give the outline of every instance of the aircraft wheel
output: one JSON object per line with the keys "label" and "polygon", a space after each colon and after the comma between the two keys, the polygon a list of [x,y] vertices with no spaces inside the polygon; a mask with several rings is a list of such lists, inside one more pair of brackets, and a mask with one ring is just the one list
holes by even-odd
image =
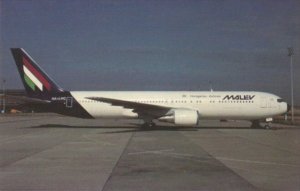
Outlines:
{"label": "aircraft wheel", "polygon": [[141,126],[144,128],[150,128],[155,126],[157,125],[153,122],[149,122],[151,123],[145,123]]}
{"label": "aircraft wheel", "polygon": [[271,129],[271,127],[272,129],[271,124],[267,123],[269,124],[267,124],[264,126],[266,130],[267,129]]}

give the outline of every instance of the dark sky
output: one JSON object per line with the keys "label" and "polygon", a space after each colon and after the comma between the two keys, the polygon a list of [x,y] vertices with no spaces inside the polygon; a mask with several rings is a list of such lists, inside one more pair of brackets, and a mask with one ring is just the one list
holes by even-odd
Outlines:
{"label": "dark sky", "polygon": [[9,49],[11,47],[23,47],[47,72],[61,87],[70,90],[208,90],[210,80],[215,90],[253,90],[271,92],[289,100],[290,88],[289,57],[287,55],[287,47],[293,46],[295,50],[294,61],[295,89],[296,103],[300,105],[300,54],[300,0],[254,0],[244,1],[238,0],[156,1],[145,0],[137,1],[59,0],[0,0],[1,12],[1,69],[0,78],[6,78],[8,88],[23,88]]}

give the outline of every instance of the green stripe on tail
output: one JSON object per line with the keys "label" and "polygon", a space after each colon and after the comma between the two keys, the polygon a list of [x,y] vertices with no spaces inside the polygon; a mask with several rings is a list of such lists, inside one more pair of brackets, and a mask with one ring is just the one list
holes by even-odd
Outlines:
{"label": "green stripe on tail", "polygon": [[24,79],[27,85],[34,91],[35,91],[35,85],[32,81],[28,76],[24,74]]}

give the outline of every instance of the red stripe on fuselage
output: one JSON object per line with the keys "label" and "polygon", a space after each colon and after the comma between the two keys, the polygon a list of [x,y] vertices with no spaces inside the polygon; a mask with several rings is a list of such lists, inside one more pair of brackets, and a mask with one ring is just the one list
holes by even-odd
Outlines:
{"label": "red stripe on fuselage", "polygon": [[43,85],[43,87],[44,85],[49,92],[51,90],[51,86],[47,80],[41,75],[39,71],[38,71],[29,63],[27,59],[23,57],[22,59],[23,63],[29,70],[29,71],[33,73],[38,80],[40,80]]}

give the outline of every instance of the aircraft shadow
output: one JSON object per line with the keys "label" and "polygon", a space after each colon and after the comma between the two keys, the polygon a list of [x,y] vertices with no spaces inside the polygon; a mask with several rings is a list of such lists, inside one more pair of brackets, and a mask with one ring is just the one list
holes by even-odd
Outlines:
{"label": "aircraft shadow", "polygon": [[[59,128],[80,129],[111,129],[109,130],[117,129],[114,131],[110,131],[101,133],[99,134],[120,133],[136,132],[155,131],[195,131],[211,129],[226,129],[239,130],[243,129],[247,130],[252,129],[258,129],[265,130],[265,128],[261,127],[242,127],[222,126],[215,126],[195,127],[174,126],[169,126],[159,125],[152,127],[143,127],[139,124],[131,123],[130,123],[120,126],[109,126],[105,125],[89,126],[78,125],[78,126],[74,125],[54,124],[48,124],[26,127],[29,128]],[[276,130],[279,128],[272,128],[272,130]],[[116,130],[118,129],[125,129],[123,130]]]}
{"label": "aircraft shadow", "polygon": [[96,126],[82,126],[58,124],[43,124],[45,125],[31,126],[27,128],[61,128],[80,129],[125,129],[127,130],[116,131],[104,132],[102,133],[115,133],[130,132],[149,131],[193,131],[197,131],[197,128],[191,127],[183,127],[163,126],[147,127],[143,127],[139,124],[128,124],[120,126],[100,126],[102,125]]}

